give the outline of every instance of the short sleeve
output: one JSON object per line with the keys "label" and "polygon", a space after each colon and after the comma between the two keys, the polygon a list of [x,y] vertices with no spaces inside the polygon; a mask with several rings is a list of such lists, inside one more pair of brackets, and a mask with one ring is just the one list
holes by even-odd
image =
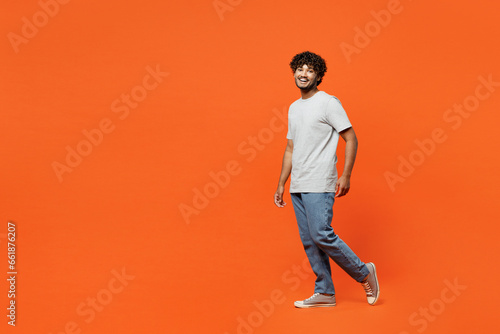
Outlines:
{"label": "short sleeve", "polygon": [[340,102],[336,97],[333,97],[328,101],[326,110],[325,119],[326,123],[330,125],[338,132],[340,132],[349,128],[352,126],[345,111]]}

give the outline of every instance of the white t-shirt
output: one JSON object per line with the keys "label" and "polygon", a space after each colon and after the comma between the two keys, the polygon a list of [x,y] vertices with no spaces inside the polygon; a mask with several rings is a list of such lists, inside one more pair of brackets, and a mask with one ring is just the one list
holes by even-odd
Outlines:
{"label": "white t-shirt", "polygon": [[337,171],[336,167],[337,159],[336,152],[340,132],[352,126],[340,102],[337,98],[322,91],[319,91],[309,99],[300,98],[291,104],[288,113],[288,128],[287,139],[293,139],[293,145],[290,193],[307,192],[334,192],[337,179]]}

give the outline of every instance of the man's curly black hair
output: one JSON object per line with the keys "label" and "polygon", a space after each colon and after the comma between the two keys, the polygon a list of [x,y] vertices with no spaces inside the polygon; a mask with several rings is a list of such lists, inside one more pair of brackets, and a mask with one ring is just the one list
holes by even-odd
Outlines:
{"label": "man's curly black hair", "polygon": [[326,63],[324,59],[320,56],[314,53],[307,51],[300,53],[295,55],[290,63],[290,67],[293,73],[300,67],[306,65],[314,70],[317,74],[318,78],[317,85],[321,83],[325,73],[326,73],[327,69]]}

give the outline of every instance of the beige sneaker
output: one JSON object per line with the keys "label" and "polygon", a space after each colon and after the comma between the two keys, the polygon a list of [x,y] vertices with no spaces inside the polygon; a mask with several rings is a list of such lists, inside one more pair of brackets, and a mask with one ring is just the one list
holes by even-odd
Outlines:
{"label": "beige sneaker", "polygon": [[370,262],[366,264],[368,268],[370,273],[369,274],[362,283],[361,283],[366,293],[367,300],[370,305],[374,305],[377,301],[379,297],[380,290],[376,273],[376,269],[374,264]]}
{"label": "beige sneaker", "polygon": [[294,302],[294,306],[298,308],[324,307],[331,307],[336,306],[336,302],[335,295],[330,296],[321,294],[322,293],[314,293],[312,296],[302,301],[296,301]]}

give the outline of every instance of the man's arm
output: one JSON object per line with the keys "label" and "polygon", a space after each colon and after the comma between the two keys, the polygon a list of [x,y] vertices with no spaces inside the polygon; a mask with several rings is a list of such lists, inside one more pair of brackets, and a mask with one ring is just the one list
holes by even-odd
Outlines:
{"label": "man's arm", "polygon": [[342,138],[343,138],[346,143],[345,152],[345,162],[343,171],[342,175],[338,180],[336,184],[335,190],[336,194],[335,197],[339,197],[343,196],[347,194],[350,188],[350,179],[356,156],[358,145],[358,141],[355,133],[352,127],[339,133]]}
{"label": "man's arm", "polygon": [[288,179],[291,172],[292,164],[293,140],[288,139],[287,145],[283,156],[281,173],[279,180],[278,187],[274,196],[275,205],[279,207],[283,207],[287,204],[283,200],[283,195],[285,187],[285,184]]}

